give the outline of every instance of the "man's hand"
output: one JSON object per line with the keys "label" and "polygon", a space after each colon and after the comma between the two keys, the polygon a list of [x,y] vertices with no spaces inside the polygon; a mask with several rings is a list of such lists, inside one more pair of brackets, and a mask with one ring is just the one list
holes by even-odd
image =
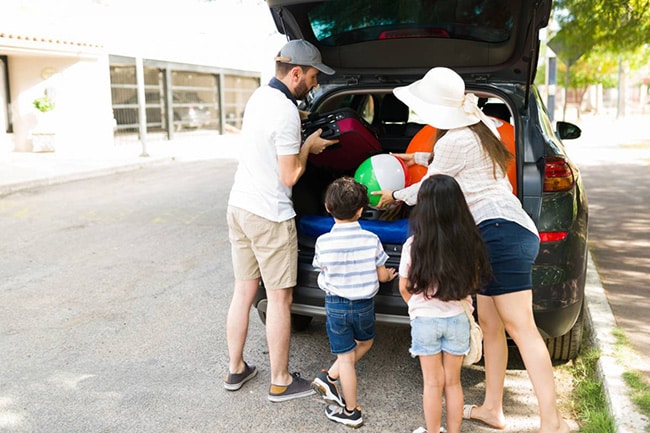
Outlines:
{"label": "man's hand", "polygon": [[308,147],[309,153],[316,154],[320,154],[328,147],[339,142],[339,139],[330,140],[324,139],[320,137],[322,133],[322,129],[318,129],[308,136],[303,145]]}

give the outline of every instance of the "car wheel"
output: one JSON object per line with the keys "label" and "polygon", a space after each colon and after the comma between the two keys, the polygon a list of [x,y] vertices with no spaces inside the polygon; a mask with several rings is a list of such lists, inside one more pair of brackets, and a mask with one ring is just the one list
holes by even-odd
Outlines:
{"label": "car wheel", "polygon": [[574,359],[577,357],[580,350],[582,339],[584,323],[584,302],[575,324],[569,332],[559,337],[548,339],[546,339],[546,344],[552,360],[555,364],[562,364]]}
{"label": "car wheel", "polygon": [[307,316],[295,314],[292,314],[291,317],[292,328],[296,331],[301,332],[306,330],[312,322],[313,318],[312,316]]}
{"label": "car wheel", "polygon": [[[294,331],[301,332],[306,330],[312,322],[313,318],[312,316],[307,316],[295,314],[291,314],[291,324]],[[257,309],[258,316],[263,324],[266,324],[266,312],[261,310],[262,309]]]}
{"label": "car wheel", "polygon": [[261,310],[262,309],[257,309],[257,312],[260,319],[263,324],[266,324],[266,312]]}

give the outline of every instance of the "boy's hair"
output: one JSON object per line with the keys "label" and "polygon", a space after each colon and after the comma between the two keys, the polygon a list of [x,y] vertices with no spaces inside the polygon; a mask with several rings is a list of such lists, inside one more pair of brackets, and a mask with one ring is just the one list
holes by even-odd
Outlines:
{"label": "boy's hair", "polygon": [[[479,292],[492,275],[486,247],[467,204],[461,188],[453,177],[445,175],[433,175],[423,181],[418,192],[417,204],[410,218],[413,241],[411,248],[411,265],[408,277],[408,292],[413,293],[424,293],[427,298],[434,297],[443,301],[458,300]],[[439,288],[433,294],[431,289],[437,283]]]}
{"label": "boy's hair", "polygon": [[367,207],[369,202],[366,186],[356,181],[352,177],[344,176],[333,181],[328,187],[325,194],[325,205],[328,211],[334,218],[342,220],[348,220],[354,217],[359,209]]}

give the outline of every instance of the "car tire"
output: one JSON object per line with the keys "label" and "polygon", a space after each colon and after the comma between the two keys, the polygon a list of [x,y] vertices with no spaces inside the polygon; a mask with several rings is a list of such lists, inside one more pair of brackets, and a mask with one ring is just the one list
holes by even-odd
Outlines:
{"label": "car tire", "polygon": [[266,322],[266,315],[265,311],[260,310],[262,309],[257,309],[257,312],[260,319],[263,325],[264,324],[265,326]]}
{"label": "car tire", "polygon": [[578,355],[580,350],[582,340],[584,324],[584,302],[577,319],[571,330],[567,333],[561,336],[555,338],[545,339],[549,353],[554,364],[563,364],[575,359]]}
{"label": "car tire", "polygon": [[[310,325],[313,319],[313,316],[308,316],[296,314],[291,314],[291,323],[293,331],[301,332],[306,330]],[[257,309],[258,316],[263,324],[266,324],[266,312],[259,309]]]}
{"label": "car tire", "polygon": [[301,332],[306,331],[314,318],[311,316],[300,315],[296,314],[292,314],[291,319],[292,327],[294,331]]}

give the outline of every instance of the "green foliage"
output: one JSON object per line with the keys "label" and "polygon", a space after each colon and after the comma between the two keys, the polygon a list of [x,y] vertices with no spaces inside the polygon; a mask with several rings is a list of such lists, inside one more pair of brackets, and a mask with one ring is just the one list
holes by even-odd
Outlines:
{"label": "green foliage", "polygon": [[555,0],[553,4],[553,20],[559,28],[548,42],[548,46],[555,52],[558,58],[558,83],[568,88],[572,88],[583,94],[589,85],[601,84],[608,89],[617,86],[619,64],[622,60],[632,70],[644,67],[650,58],[650,50],[647,36],[650,32],[650,0]]}
{"label": "green foliage", "polygon": [[598,46],[617,53],[629,52],[642,45],[647,43],[647,36],[650,32],[650,0],[555,0],[554,5],[554,18],[562,32],[566,33],[565,39],[572,44],[578,44],[581,48]]}
{"label": "green foliage", "polygon": [[[580,58],[571,68],[571,75],[568,86],[577,89],[582,89],[594,84],[602,84],[604,88],[613,88],[617,86],[619,61],[619,56],[613,54],[600,48],[595,48],[585,56]],[[559,65],[560,77],[566,70],[566,66]]]}
{"label": "green foliage", "polygon": [[54,101],[46,94],[44,94],[44,95],[40,97],[35,99],[33,102],[34,107],[40,111],[43,112],[47,112],[53,110],[55,107]]}
{"label": "green foliage", "polygon": [[650,413],[650,386],[645,381],[642,375],[638,372],[634,371],[634,372],[629,371],[622,374],[626,383],[631,389],[631,396],[633,401],[643,413]]}
{"label": "green foliage", "polygon": [[571,368],[571,372],[574,379],[574,399],[575,409],[580,425],[580,432],[585,433],[611,433],[615,432],[615,425],[613,417],[609,414],[606,403],[602,384],[598,379],[596,371],[596,365],[601,353],[593,349],[581,352],[580,356],[574,363]]}

